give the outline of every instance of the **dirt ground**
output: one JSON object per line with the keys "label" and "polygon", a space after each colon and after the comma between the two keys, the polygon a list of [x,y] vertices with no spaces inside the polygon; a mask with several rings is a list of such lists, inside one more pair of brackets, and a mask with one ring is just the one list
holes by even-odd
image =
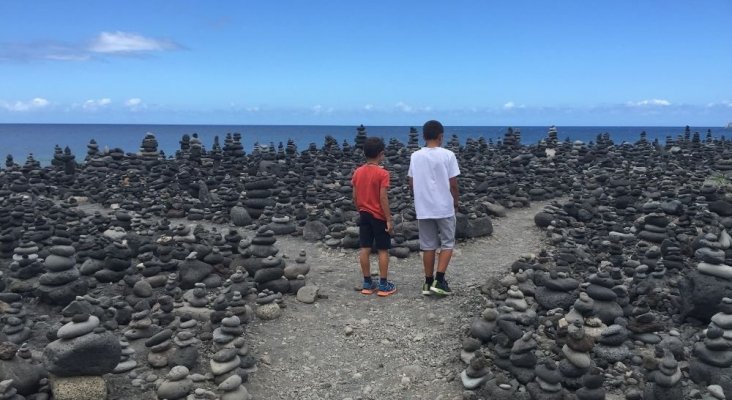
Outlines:
{"label": "dirt ground", "polygon": [[[455,295],[442,298],[421,296],[423,275],[420,254],[413,254],[407,259],[391,259],[390,277],[397,285],[399,292],[389,297],[367,296],[355,290],[361,281],[356,250],[334,250],[293,237],[279,237],[277,245],[283,253],[294,259],[301,248],[306,250],[311,271],[308,277],[309,284],[317,285],[324,297],[313,304],[299,303],[294,296],[286,296],[284,315],[275,321],[255,321],[247,326],[252,348],[260,358],[259,371],[251,376],[246,386],[256,399],[462,399],[463,388],[458,375],[464,367],[459,358],[461,342],[472,319],[482,311],[485,300],[478,289],[488,277],[505,274],[510,264],[523,254],[536,253],[541,249],[544,235],[534,224],[533,217],[547,204],[536,202],[530,208],[509,210],[507,217],[493,219],[494,232],[492,236],[459,243],[446,276]],[[376,270],[376,259],[372,255],[372,271]]]}

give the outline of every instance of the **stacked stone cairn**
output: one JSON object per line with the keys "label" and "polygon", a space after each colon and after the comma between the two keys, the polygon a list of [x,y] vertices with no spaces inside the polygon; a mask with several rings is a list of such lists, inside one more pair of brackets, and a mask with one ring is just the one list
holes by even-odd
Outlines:
{"label": "stacked stone cairn", "polygon": [[715,384],[722,386],[725,393],[732,393],[732,347],[732,298],[724,298],[719,307],[720,311],[713,316],[709,325],[703,333],[703,339],[693,345],[693,358],[690,363],[689,374],[696,383]]}
{"label": "stacked stone cairn", "polygon": [[[102,375],[113,372],[121,359],[121,349],[120,342],[113,333],[107,331],[100,325],[100,321],[96,316],[85,314],[75,314],[71,321],[64,325],[55,333],[56,339],[45,347],[43,354],[43,362],[46,369],[51,375],[51,386],[55,399],[82,399],[105,398],[107,393],[106,385]],[[83,392],[79,393],[80,381],[84,381]]]}
{"label": "stacked stone cairn", "polygon": [[75,250],[69,239],[57,237],[52,240],[53,245],[49,250],[49,254],[44,261],[44,267],[46,271],[39,279],[39,285],[36,291],[37,296],[44,302],[49,304],[65,306],[78,296],[82,296],[87,293],[88,287],[86,280],[80,279],[80,275],[79,271],[76,267]]}

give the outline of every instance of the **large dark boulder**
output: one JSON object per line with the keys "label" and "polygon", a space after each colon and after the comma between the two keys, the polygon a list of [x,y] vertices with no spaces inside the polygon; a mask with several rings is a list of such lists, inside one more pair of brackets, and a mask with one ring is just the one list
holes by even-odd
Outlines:
{"label": "large dark boulder", "polygon": [[190,258],[183,261],[179,266],[180,286],[183,289],[190,289],[194,287],[195,283],[201,282],[213,272],[213,267],[209,264],[199,260]]}
{"label": "large dark boulder", "polygon": [[59,376],[103,375],[112,371],[119,362],[121,357],[121,348],[118,337],[109,332],[98,334],[91,333],[69,340],[59,339],[48,344],[43,353],[43,364],[50,373]]}
{"label": "large dark boulder", "polygon": [[693,271],[679,283],[680,298],[680,306],[682,315],[694,318],[705,323],[709,322],[712,316],[719,311],[719,305],[723,297],[732,297],[732,281],[730,281],[713,276],[704,274],[697,271]]}
{"label": "large dark boulder", "polygon": [[303,239],[309,242],[315,242],[319,241],[324,238],[329,231],[326,225],[320,221],[314,220],[316,221],[309,221],[304,225],[303,230]]}

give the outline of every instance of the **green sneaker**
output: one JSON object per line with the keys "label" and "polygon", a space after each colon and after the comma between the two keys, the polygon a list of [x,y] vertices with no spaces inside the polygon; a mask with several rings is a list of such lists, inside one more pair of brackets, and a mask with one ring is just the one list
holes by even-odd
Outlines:
{"label": "green sneaker", "polygon": [[426,283],[423,283],[422,288],[422,295],[429,296],[433,293],[432,292],[430,288],[430,285]]}
{"label": "green sneaker", "polygon": [[446,280],[440,281],[435,280],[432,285],[430,289],[431,291],[440,295],[446,296],[452,294],[452,292]]}

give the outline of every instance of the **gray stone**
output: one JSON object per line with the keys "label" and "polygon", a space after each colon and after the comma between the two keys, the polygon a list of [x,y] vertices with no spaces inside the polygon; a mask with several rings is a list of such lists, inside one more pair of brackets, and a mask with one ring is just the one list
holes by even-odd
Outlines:
{"label": "gray stone", "polygon": [[307,304],[311,304],[315,302],[317,298],[319,290],[319,287],[314,285],[310,285],[302,288],[297,292],[297,300]]}
{"label": "gray stone", "polygon": [[272,320],[278,318],[282,315],[282,311],[280,307],[277,303],[271,303],[267,304],[260,305],[255,308],[255,315],[259,318],[263,320]]}

